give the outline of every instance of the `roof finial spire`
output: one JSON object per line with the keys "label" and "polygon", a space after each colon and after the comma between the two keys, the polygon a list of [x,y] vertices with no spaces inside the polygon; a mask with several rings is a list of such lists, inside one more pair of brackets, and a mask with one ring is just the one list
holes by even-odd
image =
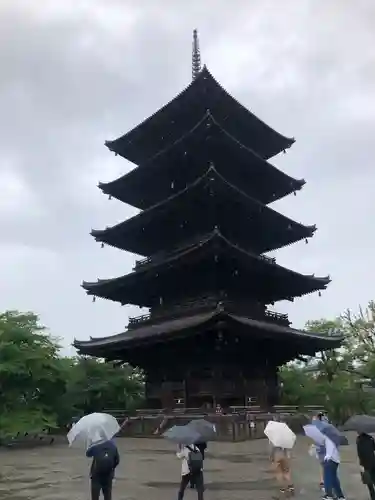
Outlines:
{"label": "roof finial spire", "polygon": [[192,78],[193,80],[197,77],[201,70],[201,58],[199,45],[198,34],[197,29],[194,29],[193,34],[192,55]]}

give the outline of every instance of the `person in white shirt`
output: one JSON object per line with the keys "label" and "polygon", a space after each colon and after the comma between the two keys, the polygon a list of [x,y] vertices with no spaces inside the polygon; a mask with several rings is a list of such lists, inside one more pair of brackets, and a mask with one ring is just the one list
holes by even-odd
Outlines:
{"label": "person in white shirt", "polygon": [[325,497],[323,497],[327,500],[333,500],[333,493],[338,500],[345,500],[345,497],[343,493],[338,475],[338,469],[340,462],[340,455],[339,451],[337,447],[332,440],[325,436],[324,442],[325,450],[325,454],[323,466],[324,479]]}
{"label": "person in white shirt", "polygon": [[181,479],[180,488],[178,494],[178,500],[182,500],[184,496],[184,493],[190,481],[194,484],[198,496],[198,500],[203,500],[204,483],[203,478],[203,460],[202,455],[199,449],[196,445],[191,445],[187,446],[180,446],[176,454],[178,458],[182,460],[181,467]]}

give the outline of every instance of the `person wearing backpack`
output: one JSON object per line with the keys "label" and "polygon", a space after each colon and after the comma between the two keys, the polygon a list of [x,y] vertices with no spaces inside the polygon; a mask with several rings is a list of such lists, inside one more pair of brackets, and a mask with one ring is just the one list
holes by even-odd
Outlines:
{"label": "person wearing backpack", "polygon": [[[203,442],[197,442],[196,445],[202,455],[202,460],[204,463],[205,456],[205,452],[207,448],[207,443],[202,441]],[[194,481],[192,478],[190,481],[190,488],[194,489],[195,487]]]}
{"label": "person wearing backpack", "polygon": [[117,447],[111,439],[110,441],[103,441],[97,444],[94,444],[87,449],[86,456],[89,458],[93,458],[90,471],[91,485],[91,500],[99,500],[100,494],[102,491],[104,500],[112,500],[112,486],[115,468],[120,464],[120,459]]}
{"label": "person wearing backpack", "polygon": [[204,483],[203,478],[203,457],[201,452],[195,444],[185,446],[181,446],[179,450],[176,454],[178,458],[182,459],[181,470],[181,479],[180,488],[178,494],[178,500],[182,500],[186,489],[190,481],[192,481],[197,492],[198,500],[203,500]]}

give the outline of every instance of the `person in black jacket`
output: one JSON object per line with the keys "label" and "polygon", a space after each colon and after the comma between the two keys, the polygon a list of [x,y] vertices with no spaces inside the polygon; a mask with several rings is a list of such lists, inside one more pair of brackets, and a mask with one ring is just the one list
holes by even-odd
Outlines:
{"label": "person in black jacket", "polygon": [[363,483],[367,485],[370,494],[371,500],[375,500],[375,441],[373,437],[368,434],[364,433],[358,433],[357,442],[356,440],[357,448],[357,453],[360,465],[362,469],[362,477]]}
{"label": "person in black jacket", "polygon": [[102,491],[103,493],[104,500],[112,500],[112,486],[115,470],[120,462],[120,456],[116,445],[113,440],[109,440],[90,446],[86,452],[86,456],[93,459],[92,462],[90,471],[91,483],[91,500],[99,500],[100,494]]}

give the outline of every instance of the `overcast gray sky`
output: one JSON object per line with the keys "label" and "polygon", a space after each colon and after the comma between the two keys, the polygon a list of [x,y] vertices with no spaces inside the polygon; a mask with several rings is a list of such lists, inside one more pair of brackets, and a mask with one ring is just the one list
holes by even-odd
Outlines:
{"label": "overcast gray sky", "polygon": [[96,182],[113,180],[132,166],[103,147],[104,140],[118,137],[176,95],[191,79],[191,30],[199,29],[202,57],[212,73],[228,91],[270,125],[298,141],[286,154],[274,159],[274,163],[293,176],[308,180],[303,190],[274,205],[282,212],[306,224],[316,223],[319,230],[307,246],[303,242],[277,252],[278,261],[301,272],[332,276],[333,282],[320,299],[317,294],[295,300],[294,304],[276,304],[276,310],[288,312],[296,327],[302,327],[306,319],[335,316],[348,307],[354,308],[375,298],[373,262],[375,235],[373,227],[375,180],[374,156],[375,104],[375,4],[374,0],[231,0],[191,0],[187,2],[172,0],[1,0],[0,5],[0,225],[0,293],[2,309],[32,310],[40,314],[42,322],[69,347],[74,337],[102,336],[122,331],[134,309],[99,299],[94,304],[80,287],[81,281],[121,275],[130,270],[135,257],[110,248],[101,249],[89,235],[91,228],[99,228],[119,222],[133,213],[130,208],[101,194]]}

